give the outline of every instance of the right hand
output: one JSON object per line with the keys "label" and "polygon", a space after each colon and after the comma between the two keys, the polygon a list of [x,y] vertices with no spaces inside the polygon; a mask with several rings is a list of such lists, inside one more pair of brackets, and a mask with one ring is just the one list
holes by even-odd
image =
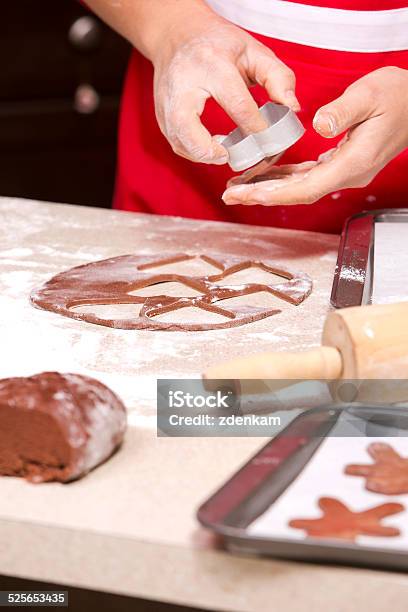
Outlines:
{"label": "right hand", "polygon": [[227,152],[218,141],[203,125],[200,118],[208,99],[213,97],[245,134],[254,133],[265,129],[267,125],[249,91],[250,86],[258,84],[265,88],[271,99],[291,107],[295,111],[300,109],[295,93],[295,77],[293,72],[275,56],[273,52],[256,40],[249,34],[210,11],[206,11],[173,27],[167,32],[152,59],[155,70],[154,86],[156,115],[161,130],[176,153],[192,161],[210,164],[225,164],[228,160]]}
{"label": "right hand", "polygon": [[315,116],[313,123],[315,130],[322,136],[330,139],[346,132],[342,140],[334,147],[319,156],[318,160],[280,166],[263,163],[229,182],[227,191],[223,195],[224,203],[229,204],[276,206],[303,204],[312,204],[330,193],[347,189],[366,187],[388,163],[408,147],[408,124],[405,119],[408,113],[408,70],[393,66],[387,66],[368,73],[349,86],[342,95],[319,109]]}

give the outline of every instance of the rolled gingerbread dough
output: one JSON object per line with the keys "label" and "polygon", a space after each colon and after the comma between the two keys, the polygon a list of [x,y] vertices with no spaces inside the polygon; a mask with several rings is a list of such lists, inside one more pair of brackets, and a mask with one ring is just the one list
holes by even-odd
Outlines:
{"label": "rolled gingerbread dough", "polygon": [[[230,328],[253,322],[280,313],[277,309],[251,306],[250,295],[264,291],[294,305],[298,305],[308,297],[312,290],[312,281],[306,274],[290,271],[273,262],[215,254],[198,255],[166,253],[159,256],[145,255],[125,255],[76,267],[55,276],[31,294],[31,301],[36,307],[55,312],[68,317],[104,326],[125,329],[196,331]],[[198,308],[225,317],[222,322],[206,323],[189,323],[160,321],[155,317],[188,307]],[[171,273],[154,273],[154,268],[167,264],[191,260],[198,258],[218,269],[215,274],[204,276],[190,276]],[[249,268],[257,268],[281,277],[283,282],[267,284],[262,283],[228,284],[228,276]],[[102,318],[91,312],[79,312],[76,308],[84,306],[101,306],[118,304],[135,305],[135,314],[124,318]],[[164,283],[178,282],[200,293],[192,297],[166,296]],[[153,285],[157,288],[157,294],[151,297],[133,296],[132,292]],[[248,295],[248,305],[228,305],[228,299]]]}

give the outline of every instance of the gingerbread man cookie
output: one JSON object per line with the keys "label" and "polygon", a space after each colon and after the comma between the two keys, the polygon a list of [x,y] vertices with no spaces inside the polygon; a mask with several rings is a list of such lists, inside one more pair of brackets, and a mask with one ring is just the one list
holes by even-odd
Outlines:
{"label": "gingerbread man cookie", "polygon": [[346,475],[361,476],[366,478],[366,489],[373,492],[388,495],[395,495],[408,493],[408,458],[403,458],[388,444],[376,442],[369,445],[367,450],[369,454],[374,460],[374,464],[351,464],[346,466],[345,471]]}
{"label": "gingerbread man cookie", "polygon": [[358,535],[366,535],[384,537],[400,536],[399,528],[382,525],[381,519],[403,511],[405,509],[403,505],[398,503],[388,503],[382,504],[361,512],[353,512],[344,504],[335,498],[324,497],[319,499],[318,504],[323,513],[321,517],[314,519],[294,519],[289,522],[289,526],[298,529],[304,530],[308,536],[323,538],[333,538],[354,541]]}

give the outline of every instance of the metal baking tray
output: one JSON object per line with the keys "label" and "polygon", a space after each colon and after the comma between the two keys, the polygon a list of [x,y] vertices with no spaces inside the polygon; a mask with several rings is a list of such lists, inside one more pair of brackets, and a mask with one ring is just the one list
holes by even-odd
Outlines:
{"label": "metal baking tray", "polygon": [[[351,435],[366,436],[369,443],[369,437],[408,436],[408,413],[406,407],[357,405],[347,406],[327,406],[306,411],[295,418],[289,426],[269,442],[198,509],[197,518],[202,525],[221,536],[225,548],[232,552],[316,562],[335,563],[408,570],[408,550],[389,547],[365,546],[340,540],[316,538],[261,537],[252,535],[248,530],[251,524],[274,504],[303,470],[341,418],[345,425],[344,432],[353,431],[353,419],[365,423],[365,432]],[[302,506],[295,512],[302,517]],[[383,496],[378,495],[380,504],[384,501]],[[311,491],[311,496],[316,496],[316,492]]]}
{"label": "metal baking tray", "polygon": [[373,303],[373,292],[375,261],[375,225],[381,223],[389,223],[404,224],[408,223],[408,209],[380,209],[355,215],[346,220],[341,237],[331,296],[331,304],[336,308],[343,308],[353,306],[364,305]]}

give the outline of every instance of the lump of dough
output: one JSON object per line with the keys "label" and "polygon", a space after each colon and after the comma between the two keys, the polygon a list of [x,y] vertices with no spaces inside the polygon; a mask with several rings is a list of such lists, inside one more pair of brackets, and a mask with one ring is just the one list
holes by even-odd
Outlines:
{"label": "lump of dough", "polygon": [[23,477],[32,482],[58,481],[67,482],[81,477],[110,456],[121,444],[126,428],[126,409],[120,399],[102,383],[81,375],[46,372],[31,377],[0,379],[0,475]]}

